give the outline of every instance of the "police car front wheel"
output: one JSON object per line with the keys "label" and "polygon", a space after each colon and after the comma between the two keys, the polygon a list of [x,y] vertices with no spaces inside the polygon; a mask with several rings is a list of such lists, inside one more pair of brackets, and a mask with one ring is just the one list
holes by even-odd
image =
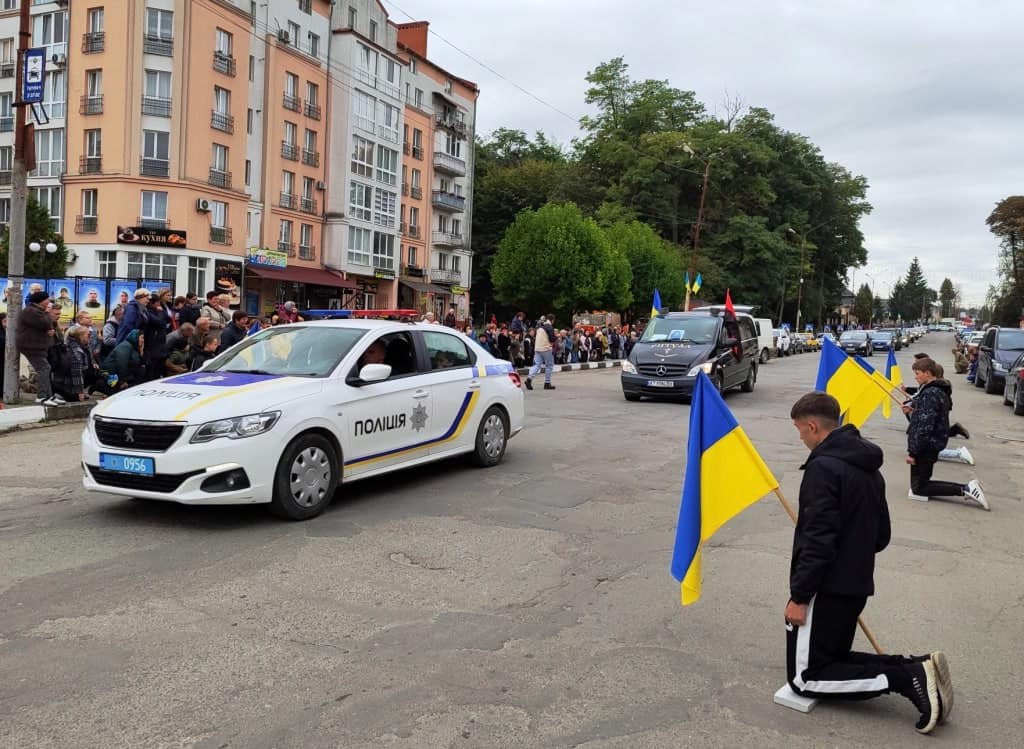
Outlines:
{"label": "police car front wheel", "polygon": [[311,518],[323,512],[330,502],[337,487],[340,474],[339,464],[334,447],[329,440],[319,434],[304,434],[296,438],[285,450],[279,462],[275,479],[271,509],[275,514],[289,519],[300,520]]}
{"label": "police car front wheel", "polygon": [[474,462],[478,465],[486,467],[497,465],[502,459],[507,445],[508,427],[508,421],[504,412],[496,406],[492,406],[484,414],[478,426],[475,449],[473,455]]}

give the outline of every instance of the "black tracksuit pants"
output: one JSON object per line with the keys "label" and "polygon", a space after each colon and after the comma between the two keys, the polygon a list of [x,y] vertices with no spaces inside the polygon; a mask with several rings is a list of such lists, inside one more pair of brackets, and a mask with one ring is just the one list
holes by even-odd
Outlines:
{"label": "black tracksuit pants", "polygon": [[868,699],[893,691],[902,693],[911,681],[905,666],[911,659],[896,655],[881,655],[851,651],[859,615],[866,604],[866,598],[819,593],[809,602],[806,625],[798,627],[787,624],[787,681],[796,693],[810,697],[856,700]]}
{"label": "black tracksuit pants", "polygon": [[911,490],[917,495],[927,497],[959,497],[964,495],[964,484],[932,480],[933,469],[938,458],[938,454],[928,454],[916,457],[914,464],[910,465],[910,482]]}

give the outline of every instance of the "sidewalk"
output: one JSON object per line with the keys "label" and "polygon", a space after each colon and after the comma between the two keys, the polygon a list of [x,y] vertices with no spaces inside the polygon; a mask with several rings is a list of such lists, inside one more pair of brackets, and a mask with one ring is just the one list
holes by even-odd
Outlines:
{"label": "sidewalk", "polygon": [[84,403],[76,403],[53,407],[47,407],[36,405],[17,406],[11,407],[6,405],[0,412],[0,433],[17,430],[22,427],[37,424],[82,419],[86,418],[97,401],[89,401]]}
{"label": "sidewalk", "polygon": [[[563,364],[554,366],[553,372],[563,372],[620,367],[623,360],[619,359],[617,360],[606,360],[598,362],[594,362],[571,364]],[[517,372],[522,376],[528,375],[530,367],[517,368]],[[541,373],[545,369],[541,367]]]}

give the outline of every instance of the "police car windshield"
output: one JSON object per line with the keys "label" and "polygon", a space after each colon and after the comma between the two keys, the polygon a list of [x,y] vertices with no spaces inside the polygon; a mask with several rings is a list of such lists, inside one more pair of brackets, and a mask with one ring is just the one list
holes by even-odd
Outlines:
{"label": "police car windshield", "polygon": [[267,329],[255,335],[213,360],[203,371],[226,371],[283,376],[310,377],[327,377],[367,331],[361,328],[290,325],[283,325]]}
{"label": "police car windshield", "polygon": [[641,338],[642,342],[658,342],[665,341],[699,343],[697,344],[709,343],[715,340],[717,325],[717,318],[711,317],[696,316],[684,318],[656,318],[647,325]]}

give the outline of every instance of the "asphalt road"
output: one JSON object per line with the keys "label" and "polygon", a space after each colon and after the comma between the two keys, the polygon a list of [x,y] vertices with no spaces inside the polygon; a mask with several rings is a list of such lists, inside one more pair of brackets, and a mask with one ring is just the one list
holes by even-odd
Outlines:
{"label": "asphalt road", "polygon": [[[686,405],[623,401],[615,369],[557,376],[557,390],[528,392],[528,425],[497,469],[481,470],[453,462],[344,488],[326,515],[302,524],[279,522],[260,508],[190,508],[86,494],[79,488],[78,426],[50,427],[0,437],[0,747],[402,748],[465,747],[850,747],[906,746],[915,741],[913,707],[895,695],[864,703],[822,705],[808,717],[773,705],[772,694],[784,681],[784,609],[792,526],[774,498],[766,498],[721,530],[705,554],[704,599],[684,611],[668,567],[678,506],[689,409]],[[939,478],[980,477],[992,504],[991,514],[954,502],[910,502],[902,420],[871,419],[864,432],[884,447],[895,540],[879,559],[877,593],[864,615],[887,650],[918,653],[942,647],[949,655],[958,694],[956,715],[934,735],[945,746],[1021,746],[1024,586],[1022,576],[1024,419],[955,376],[953,414],[970,427],[977,468],[940,463]],[[726,400],[794,501],[805,451],[787,417],[790,404],[813,384],[817,355],[807,353],[763,366],[755,394],[732,393]],[[947,352],[951,337],[933,334],[913,348]],[[909,351],[899,356],[909,379]]]}

